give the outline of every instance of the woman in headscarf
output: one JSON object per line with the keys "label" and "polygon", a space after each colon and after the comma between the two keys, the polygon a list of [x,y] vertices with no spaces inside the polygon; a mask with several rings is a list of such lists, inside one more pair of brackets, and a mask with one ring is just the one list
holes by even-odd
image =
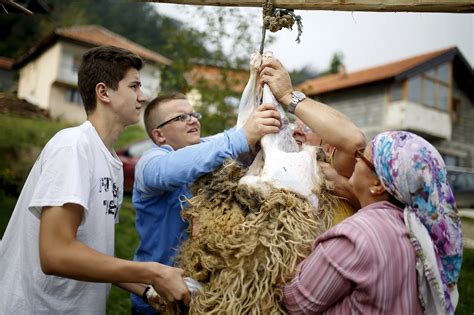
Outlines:
{"label": "woman in headscarf", "polygon": [[346,314],[350,313],[373,314],[453,314],[458,301],[457,282],[461,267],[463,244],[460,223],[452,191],[447,181],[445,165],[438,151],[424,139],[412,133],[400,131],[379,133],[363,151],[357,151],[355,155],[357,162],[349,182],[362,207],[358,212],[323,234],[315,241],[312,254],[300,264],[293,278],[284,288],[284,303],[288,311],[295,314],[316,314],[325,312],[331,314]]}
{"label": "woman in headscarf", "polygon": [[[355,314],[453,314],[458,301],[457,282],[461,268],[463,245],[460,221],[452,191],[447,181],[445,164],[436,149],[424,139],[414,134],[401,131],[392,131],[379,134],[367,146],[364,151],[355,151],[356,165],[348,183],[362,207],[357,212],[318,237],[313,246],[313,251],[298,267],[292,279],[284,288],[283,302],[289,312],[296,314]],[[263,63],[260,69],[261,83],[268,84],[277,100],[287,108],[291,103],[295,115],[314,131],[324,124],[321,113],[334,109],[319,106],[314,100],[304,99],[295,105],[291,96],[293,91],[289,74],[277,59],[272,59]],[[352,147],[349,140],[345,148]]]}

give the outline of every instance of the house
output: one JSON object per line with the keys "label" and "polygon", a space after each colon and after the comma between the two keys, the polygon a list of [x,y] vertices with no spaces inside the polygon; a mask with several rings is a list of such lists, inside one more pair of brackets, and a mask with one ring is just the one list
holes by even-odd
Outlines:
{"label": "house", "polygon": [[244,89],[249,77],[249,69],[239,69],[213,64],[206,62],[195,61],[189,72],[186,75],[186,79],[190,86],[194,86],[205,85],[211,88],[215,87],[220,89],[227,90],[232,93],[241,94]]}
{"label": "house", "polygon": [[308,80],[299,85],[298,89],[310,97],[325,103],[342,112],[352,119],[363,130],[368,140],[380,132],[390,130],[407,130],[423,136],[437,148],[442,155],[447,165],[474,169],[474,73],[472,68],[457,48],[453,47],[427,53],[398,61],[351,73],[342,72]]}
{"label": "house", "polygon": [[13,88],[15,80],[15,73],[13,69],[14,60],[9,58],[3,57],[0,56],[0,92],[7,92],[11,90]]}
{"label": "house", "polygon": [[82,55],[90,48],[102,45],[111,45],[127,49],[139,55],[144,61],[144,66],[140,72],[143,92],[152,98],[160,91],[161,66],[170,65],[172,61],[146,48],[100,26],[94,25],[57,28],[53,33],[31,49],[16,62],[15,68],[19,69],[18,97],[49,111],[51,117],[72,123],[82,123],[86,117],[82,102],[77,86],[77,73],[81,60]]}
{"label": "house", "polygon": [[[224,100],[226,104],[234,106],[236,115],[240,100],[240,96],[246,85],[249,77],[249,70],[229,67],[225,65],[214,64],[207,61],[194,60],[192,63],[191,69],[185,74],[185,78],[191,89],[191,90],[185,94],[193,106],[199,107],[202,103],[202,94],[210,90],[221,91],[228,94],[227,95]],[[210,113],[215,113],[217,109],[217,105],[211,105],[208,109]]]}

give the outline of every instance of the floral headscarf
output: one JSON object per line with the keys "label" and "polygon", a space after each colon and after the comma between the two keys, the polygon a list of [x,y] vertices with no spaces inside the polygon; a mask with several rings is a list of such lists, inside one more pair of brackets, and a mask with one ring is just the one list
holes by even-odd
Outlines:
{"label": "floral headscarf", "polygon": [[[417,258],[417,268],[419,272],[421,267],[423,280],[418,279],[420,291],[426,290],[434,292],[435,300],[440,301],[445,313],[453,313],[458,298],[449,291],[456,285],[460,272],[462,259],[463,243],[460,221],[452,191],[447,181],[446,168],[442,158],[436,149],[424,139],[412,133],[400,131],[392,131],[379,134],[372,141],[372,157],[377,174],[383,185],[391,195],[406,205],[404,211],[406,224],[410,232],[410,237],[415,249]],[[420,292],[420,301],[425,308],[429,306]]]}

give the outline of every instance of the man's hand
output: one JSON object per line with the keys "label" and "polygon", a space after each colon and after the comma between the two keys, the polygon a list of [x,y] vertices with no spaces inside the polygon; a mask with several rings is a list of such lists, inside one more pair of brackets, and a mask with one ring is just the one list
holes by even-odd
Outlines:
{"label": "man's hand", "polygon": [[181,269],[168,266],[156,263],[152,263],[154,268],[159,268],[156,278],[152,280],[152,284],[155,290],[160,296],[164,298],[166,302],[172,302],[182,300],[187,305],[189,304],[191,297],[186,285],[183,279],[184,271]]}
{"label": "man's hand", "polygon": [[291,80],[288,72],[283,66],[280,61],[275,58],[269,58],[268,60],[264,61],[259,69],[260,73],[260,82],[262,85],[266,83],[270,88],[273,94],[278,101],[283,105],[288,106],[291,100],[291,93],[293,90]]}
{"label": "man's hand", "polygon": [[265,135],[271,133],[278,133],[280,126],[280,115],[272,104],[262,104],[254,111],[247,121],[243,127],[244,132],[247,138],[249,146],[254,147],[259,140]]}

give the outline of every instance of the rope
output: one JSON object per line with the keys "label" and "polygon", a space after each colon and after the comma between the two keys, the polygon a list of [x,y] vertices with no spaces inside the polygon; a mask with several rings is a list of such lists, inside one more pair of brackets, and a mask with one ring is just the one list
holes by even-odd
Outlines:
{"label": "rope", "polygon": [[302,33],[303,26],[302,25],[302,20],[301,16],[295,14],[293,9],[283,9],[273,8],[273,0],[263,0],[263,24],[264,28],[272,32],[276,32],[284,28],[292,29],[295,22],[297,23],[298,35],[296,41],[298,43],[300,43],[300,37]]}

